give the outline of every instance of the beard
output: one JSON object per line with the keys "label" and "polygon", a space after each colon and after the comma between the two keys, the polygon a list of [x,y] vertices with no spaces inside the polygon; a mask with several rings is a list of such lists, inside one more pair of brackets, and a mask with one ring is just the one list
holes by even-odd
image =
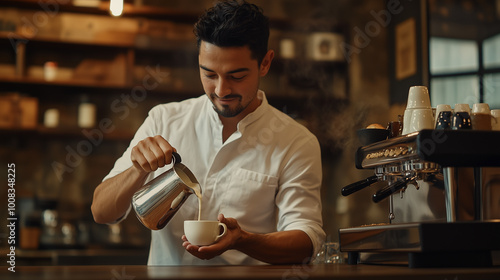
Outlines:
{"label": "beard", "polygon": [[250,102],[245,106],[244,107],[241,103],[242,98],[240,95],[234,94],[232,94],[225,97],[230,98],[235,98],[239,99],[239,103],[233,108],[227,105],[222,105],[221,104],[222,108],[217,107],[216,103],[215,105],[215,100],[219,98],[215,93],[211,93],[213,94],[210,94],[210,100],[212,101],[214,110],[221,116],[224,117],[229,118],[234,117],[240,114],[250,103]]}

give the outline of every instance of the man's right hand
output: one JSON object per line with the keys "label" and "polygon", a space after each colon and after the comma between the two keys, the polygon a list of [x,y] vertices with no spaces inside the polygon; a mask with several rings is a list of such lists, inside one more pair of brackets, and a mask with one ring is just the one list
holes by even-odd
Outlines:
{"label": "man's right hand", "polygon": [[140,141],[136,146],[132,148],[131,155],[131,160],[133,164],[135,169],[141,173],[148,173],[156,170],[170,163],[172,159],[172,152],[176,151],[162,136],[158,135],[157,136],[151,137],[146,138]]}
{"label": "man's right hand", "polygon": [[121,173],[104,181],[95,189],[91,208],[94,218],[97,223],[113,223],[123,216],[129,208],[131,199],[133,195],[138,189],[142,187],[149,173],[170,163],[172,158],[172,152],[176,151],[162,136],[149,137],[139,142],[131,151],[131,160],[134,165]]}

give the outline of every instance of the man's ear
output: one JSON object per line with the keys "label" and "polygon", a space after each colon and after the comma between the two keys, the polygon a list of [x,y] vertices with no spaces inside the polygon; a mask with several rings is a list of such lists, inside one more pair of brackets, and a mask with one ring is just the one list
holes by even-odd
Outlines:
{"label": "man's ear", "polygon": [[274,56],[274,52],[273,50],[269,50],[266,54],[261,63],[260,68],[260,73],[259,73],[261,77],[265,76],[268,72],[270,68],[272,60],[273,60]]}

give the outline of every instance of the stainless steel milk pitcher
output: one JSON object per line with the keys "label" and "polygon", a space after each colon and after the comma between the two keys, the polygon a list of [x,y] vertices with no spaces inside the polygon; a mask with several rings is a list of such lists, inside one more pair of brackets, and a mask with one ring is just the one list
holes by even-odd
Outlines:
{"label": "stainless steel milk pitcher", "polygon": [[186,166],[182,164],[180,156],[174,152],[172,160],[173,164],[172,168],[161,174],[146,184],[133,195],[132,200],[132,205],[135,212],[140,221],[148,228],[154,230],[162,229],[170,220],[180,208],[188,197],[196,191],[192,188],[198,188],[201,195],[201,189],[196,178]]}

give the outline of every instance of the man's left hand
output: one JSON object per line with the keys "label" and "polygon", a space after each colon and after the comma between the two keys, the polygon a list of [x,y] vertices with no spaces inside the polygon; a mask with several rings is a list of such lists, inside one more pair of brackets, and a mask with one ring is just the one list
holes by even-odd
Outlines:
{"label": "man's left hand", "polygon": [[225,218],[223,214],[219,214],[218,219],[219,222],[226,224],[227,228],[226,234],[222,237],[215,243],[211,245],[205,246],[197,246],[190,243],[184,234],[181,239],[184,241],[182,245],[187,251],[198,258],[207,260],[222,254],[226,251],[234,248],[236,243],[241,237],[242,231],[236,219],[230,218]]}

